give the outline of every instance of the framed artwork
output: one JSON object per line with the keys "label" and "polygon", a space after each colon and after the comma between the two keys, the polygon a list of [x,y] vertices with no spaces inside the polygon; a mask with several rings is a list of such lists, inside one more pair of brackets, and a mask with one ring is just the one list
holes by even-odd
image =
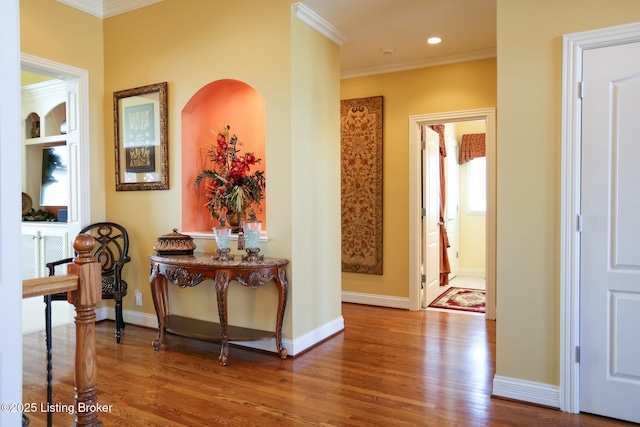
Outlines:
{"label": "framed artwork", "polygon": [[168,169],[167,93],[167,82],[114,92],[114,126],[116,191],[139,190],[169,190]]}

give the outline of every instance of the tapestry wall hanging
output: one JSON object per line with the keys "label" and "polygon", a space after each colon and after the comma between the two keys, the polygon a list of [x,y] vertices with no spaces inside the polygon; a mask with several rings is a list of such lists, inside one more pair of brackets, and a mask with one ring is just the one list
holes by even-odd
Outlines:
{"label": "tapestry wall hanging", "polygon": [[383,96],[345,100],[341,100],[341,213],[342,235],[342,271],[382,275],[383,228]]}

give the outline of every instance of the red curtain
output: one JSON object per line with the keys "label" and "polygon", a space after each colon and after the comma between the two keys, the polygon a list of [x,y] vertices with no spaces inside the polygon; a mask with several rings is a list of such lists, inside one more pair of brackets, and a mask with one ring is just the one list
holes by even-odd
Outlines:
{"label": "red curtain", "polygon": [[439,135],[440,167],[440,207],[439,211],[440,231],[440,285],[444,286],[449,284],[449,275],[451,271],[447,250],[450,246],[445,225],[444,216],[444,212],[446,204],[445,160],[446,155],[446,148],[444,134],[444,124],[439,124],[437,125],[428,125],[432,130],[436,131]]}
{"label": "red curtain", "polygon": [[485,156],[485,133],[479,133],[477,134],[463,134],[460,146],[460,151],[459,164],[463,164],[475,158]]}

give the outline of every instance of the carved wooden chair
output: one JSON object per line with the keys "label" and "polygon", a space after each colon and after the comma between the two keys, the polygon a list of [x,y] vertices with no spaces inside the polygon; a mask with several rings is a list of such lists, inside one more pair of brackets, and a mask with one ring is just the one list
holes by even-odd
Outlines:
{"label": "carved wooden chair", "polygon": [[[122,311],[122,298],[127,295],[128,284],[122,278],[123,265],[130,261],[128,254],[129,248],[129,238],[126,229],[121,225],[109,222],[100,222],[87,226],[81,230],[80,234],[90,234],[95,238],[97,243],[92,254],[102,266],[102,299],[113,299],[115,303],[115,334],[116,342],[120,343],[122,331],[125,327]],[[67,300],[66,292],[45,297],[45,303],[47,303],[47,324],[51,325],[51,314],[49,297],[53,300]],[[72,262],[73,257],[45,264],[51,277],[56,274],[56,267]]]}

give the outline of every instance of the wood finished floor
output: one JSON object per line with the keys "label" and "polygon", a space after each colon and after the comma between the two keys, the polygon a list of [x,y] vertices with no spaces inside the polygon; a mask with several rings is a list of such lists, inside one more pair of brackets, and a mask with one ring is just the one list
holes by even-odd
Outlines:
{"label": "wood finished floor", "polygon": [[[99,404],[111,406],[112,411],[99,415],[105,426],[451,426],[628,426],[632,424],[586,414],[574,415],[547,408],[490,397],[495,363],[495,323],[478,316],[467,316],[454,313],[424,311],[416,312],[343,303],[345,331],[297,357],[282,361],[276,355],[234,347],[230,347],[228,365],[222,368],[217,361],[220,345],[169,335],[159,351],[152,351],[151,341],[157,336],[155,330],[128,325],[122,343],[117,346],[113,338],[114,322],[106,321],[97,324],[98,380]],[[44,333],[24,335],[23,354],[24,402],[46,402],[46,369]],[[54,329],[54,403],[73,404],[74,327],[64,326]],[[54,426],[70,426],[75,416],[65,413],[54,413]],[[30,413],[31,427],[46,426],[46,413]]]}

